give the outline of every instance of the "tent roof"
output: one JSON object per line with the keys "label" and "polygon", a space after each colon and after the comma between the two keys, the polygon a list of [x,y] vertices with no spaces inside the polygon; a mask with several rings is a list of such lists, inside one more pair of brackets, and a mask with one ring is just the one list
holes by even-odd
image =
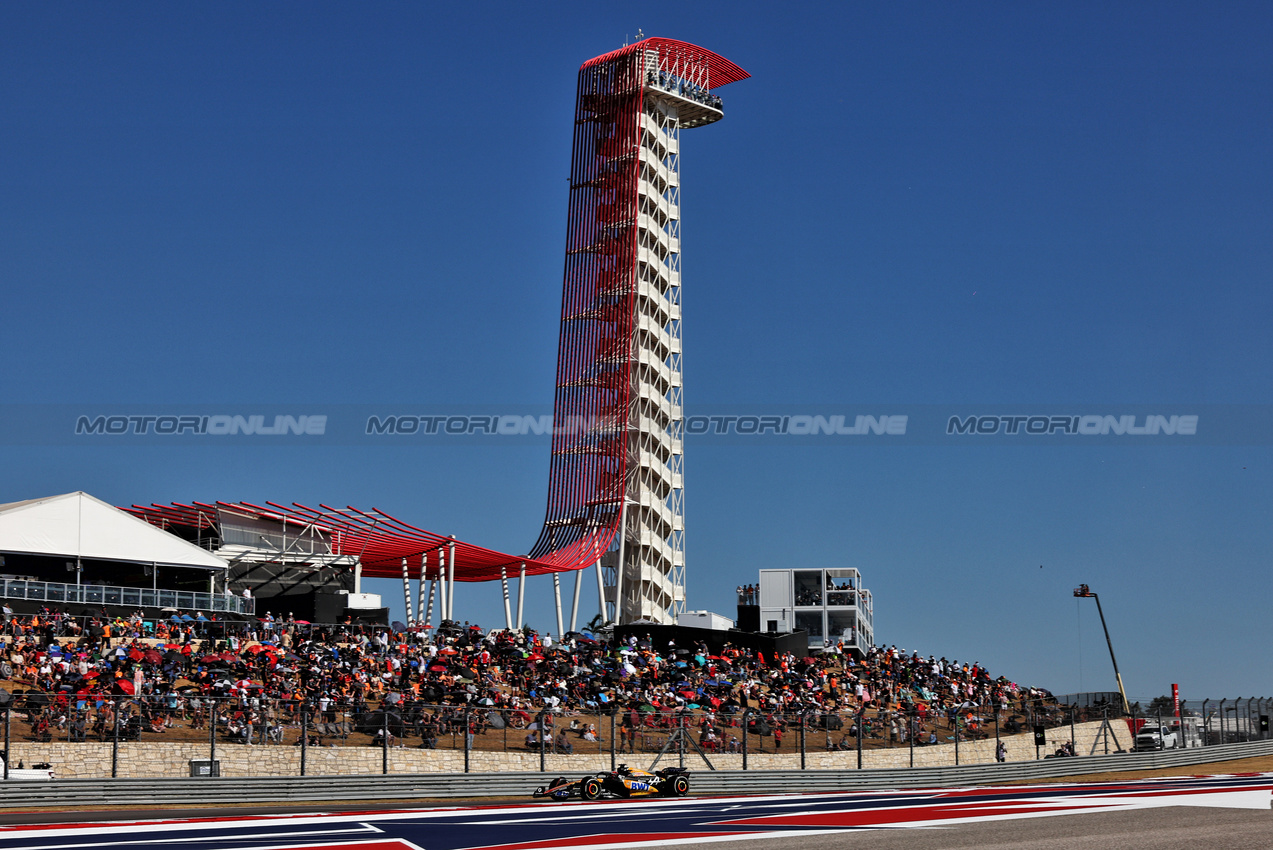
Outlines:
{"label": "tent roof", "polygon": [[217,569],[229,569],[226,561],[178,537],[82,492],[75,492],[51,497],[0,504],[0,552],[22,553]]}

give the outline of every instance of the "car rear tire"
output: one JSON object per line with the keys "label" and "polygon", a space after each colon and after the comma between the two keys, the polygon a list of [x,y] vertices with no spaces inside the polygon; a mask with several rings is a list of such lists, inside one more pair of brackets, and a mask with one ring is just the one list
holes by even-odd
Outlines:
{"label": "car rear tire", "polygon": [[672,795],[678,797],[683,797],[687,795],[689,790],[689,783],[688,778],[682,775],[674,776],[670,787]]}
{"label": "car rear tire", "polygon": [[586,779],[581,786],[580,793],[585,800],[595,800],[599,798],[602,791],[602,787],[600,781],[595,778]]}

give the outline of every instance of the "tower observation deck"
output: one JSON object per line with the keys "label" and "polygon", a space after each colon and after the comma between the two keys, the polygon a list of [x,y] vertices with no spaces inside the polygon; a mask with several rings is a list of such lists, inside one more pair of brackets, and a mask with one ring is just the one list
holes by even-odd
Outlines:
{"label": "tower observation deck", "polygon": [[542,558],[564,551],[598,553],[604,619],[622,624],[641,618],[670,623],[685,609],[685,582],[680,239],[680,131],[708,125],[723,118],[723,104],[715,89],[750,76],[733,62],[693,44],[662,38],[649,38],[585,62],[579,72],[568,209],[568,222],[548,502],[545,526],[529,557]]}

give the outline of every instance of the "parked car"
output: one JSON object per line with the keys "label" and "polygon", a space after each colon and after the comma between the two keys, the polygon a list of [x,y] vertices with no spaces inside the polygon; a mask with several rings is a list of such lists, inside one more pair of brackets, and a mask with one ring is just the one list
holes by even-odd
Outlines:
{"label": "parked car", "polygon": [[1150,751],[1170,749],[1174,749],[1180,746],[1180,739],[1176,729],[1167,726],[1147,725],[1142,727],[1136,735],[1133,751]]}

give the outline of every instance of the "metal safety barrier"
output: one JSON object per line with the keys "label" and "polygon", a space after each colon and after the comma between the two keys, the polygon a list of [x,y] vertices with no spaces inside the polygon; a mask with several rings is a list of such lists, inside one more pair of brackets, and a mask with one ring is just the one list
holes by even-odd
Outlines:
{"label": "metal safety barrier", "polygon": [[[77,808],[86,806],[263,805],[369,801],[410,804],[418,801],[510,797],[525,801],[546,776],[538,772],[500,773],[234,778],[206,777],[164,779],[57,780],[52,782],[14,781],[4,783],[0,809]],[[1205,764],[1273,754],[1273,740],[1158,752],[1117,754],[997,764],[887,770],[693,771],[691,793],[697,796],[805,791],[850,791],[855,789],[941,787],[994,784],[1117,771],[1145,770]]]}

